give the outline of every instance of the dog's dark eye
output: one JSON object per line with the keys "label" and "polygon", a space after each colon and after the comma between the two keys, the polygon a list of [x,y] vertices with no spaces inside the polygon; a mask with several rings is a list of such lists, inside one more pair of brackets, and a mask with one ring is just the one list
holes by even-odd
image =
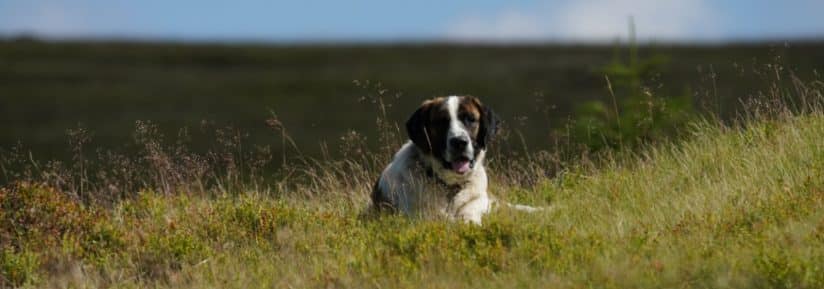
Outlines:
{"label": "dog's dark eye", "polygon": [[475,123],[477,120],[474,116],[470,115],[466,115],[463,117],[463,121],[467,123]]}

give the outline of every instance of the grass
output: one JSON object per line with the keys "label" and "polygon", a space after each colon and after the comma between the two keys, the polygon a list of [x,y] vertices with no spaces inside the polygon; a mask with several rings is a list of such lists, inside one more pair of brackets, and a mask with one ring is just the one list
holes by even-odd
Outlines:
{"label": "grass", "polygon": [[529,215],[501,208],[485,218],[483,227],[433,219],[408,219],[398,216],[370,217],[363,215],[368,185],[351,193],[327,192],[326,197],[313,199],[300,194],[268,194],[257,191],[227,191],[205,194],[192,191],[162,192],[147,190],[112,203],[87,203],[47,185],[21,182],[0,191],[0,236],[3,246],[0,263],[2,285],[29,288],[318,288],[418,288],[501,288],[524,287],[559,288],[672,288],[823,288],[824,280],[824,116],[819,109],[808,113],[782,114],[777,117],[755,117],[733,127],[706,120],[693,124],[684,140],[658,144],[632,152],[612,152],[593,162],[575,162],[553,178],[541,178],[532,186],[520,187],[493,175],[492,192],[508,200],[550,206],[554,209]]}
{"label": "grass", "polygon": [[[125,150],[94,149],[93,132],[83,127],[68,130],[70,159],[43,162],[19,146],[0,150],[0,288],[480,288],[824,288],[824,82],[804,82],[782,66],[770,66],[774,81],[764,82],[732,122],[709,117],[693,121],[673,139],[649,141],[638,147],[609,148],[596,152],[559,137],[555,152],[532,149],[517,127],[508,126],[490,156],[491,193],[506,201],[550,207],[532,215],[500,208],[484,218],[484,226],[448,222],[433,216],[413,219],[392,215],[376,216],[366,213],[371,185],[404,136],[387,110],[392,97],[380,87],[366,101],[377,105],[376,135],[345,131],[337,149],[321,142],[319,157],[305,156],[291,134],[293,130],[274,114],[266,122],[266,137],[281,140],[281,151],[248,143],[250,136],[233,127],[213,126],[206,132],[217,140],[202,143],[185,129],[169,135],[154,121],[138,121]],[[232,48],[197,49],[215,65],[226,65],[220,56]],[[271,56],[266,48],[249,48],[250,64]],[[95,46],[104,55],[123,45],[102,43]],[[0,48],[7,53],[29,55],[16,44]],[[70,55],[87,46],[64,43]],[[141,50],[162,51],[152,46],[131,47],[141,56]],[[20,43],[49,51],[49,45]]]}

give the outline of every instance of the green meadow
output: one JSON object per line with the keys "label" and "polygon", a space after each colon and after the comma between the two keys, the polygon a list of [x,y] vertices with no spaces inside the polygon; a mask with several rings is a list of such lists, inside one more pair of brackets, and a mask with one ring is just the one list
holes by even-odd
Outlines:
{"label": "green meadow", "polygon": [[[657,59],[649,49],[668,52],[669,66],[641,61],[602,72],[614,57],[606,47],[287,47],[149,44],[5,43],[0,45],[3,143],[0,162],[0,287],[30,288],[823,288],[824,276],[824,83],[816,76],[820,51],[806,46],[777,53],[787,61],[783,65],[740,64],[763,53],[771,63],[777,57],[764,47],[640,47],[643,60]],[[504,116],[505,130],[489,155],[490,193],[506,201],[546,207],[542,212],[526,213],[499,208],[484,218],[482,226],[451,222],[430,215],[412,219],[394,215],[375,215],[368,212],[369,192],[378,173],[405,137],[398,124],[421,98],[457,90],[481,96]],[[535,109],[537,99],[559,100],[557,113],[590,124],[595,140],[574,138],[572,125],[554,117],[519,119],[518,110],[541,116],[548,111]],[[655,95],[681,95],[686,89],[696,102],[690,118],[651,115],[670,111]],[[634,83],[645,63],[666,68],[658,82],[645,78],[641,95],[648,95],[648,111],[634,108]],[[713,64],[711,72],[694,70],[712,57],[743,70],[735,78],[727,66]],[[603,100],[613,111],[591,102],[587,111],[575,107],[586,100]],[[679,77],[678,68],[711,76],[704,78]],[[660,122],[679,124],[659,134]],[[565,131],[570,132],[549,138],[550,131]],[[29,140],[19,147],[11,137]],[[603,75],[614,75],[607,89]],[[224,128],[224,121],[245,129]]]}
{"label": "green meadow", "polygon": [[822,288],[824,279],[824,116],[819,113],[753,122],[734,129],[707,122],[695,123],[688,140],[646,148],[639,153],[602,160],[599,165],[574,165],[565,170],[561,177],[546,178],[529,188],[506,186],[493,180],[491,192],[509,200],[551,207],[549,211],[527,214],[500,209],[485,218],[483,227],[432,219],[408,219],[398,216],[365,217],[368,183],[360,191],[316,192],[333,195],[316,199],[284,192],[275,195],[252,191],[203,194],[185,191],[170,195],[147,190],[109,206],[84,204],[48,186],[25,183],[0,191],[0,236],[4,245],[0,266],[5,285],[41,288],[417,288],[423,285],[430,288],[630,288]]}

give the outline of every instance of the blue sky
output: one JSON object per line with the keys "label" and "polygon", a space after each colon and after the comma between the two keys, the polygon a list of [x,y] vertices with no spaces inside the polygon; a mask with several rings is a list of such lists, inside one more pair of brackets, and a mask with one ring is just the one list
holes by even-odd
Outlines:
{"label": "blue sky", "polygon": [[415,41],[419,40],[508,42],[513,41],[611,41],[627,35],[627,20],[631,15],[636,22],[638,38],[647,41],[720,41],[770,39],[824,38],[824,0],[626,0],[444,1],[429,0],[407,1],[321,1],[315,0],[289,1],[88,0],[0,0],[0,35],[32,34],[55,39],[78,38],[127,38],[193,41],[260,41],[283,42],[308,41]]}

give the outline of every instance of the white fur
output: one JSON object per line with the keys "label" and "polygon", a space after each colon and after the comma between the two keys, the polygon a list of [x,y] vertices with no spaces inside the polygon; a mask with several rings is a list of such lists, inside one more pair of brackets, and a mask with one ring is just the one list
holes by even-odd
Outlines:
{"label": "white fur", "polygon": [[[467,140],[471,140],[469,132],[459,118],[458,113],[460,102],[460,98],[457,96],[449,96],[445,102],[446,107],[450,118],[450,127],[447,134],[447,141],[456,138],[462,138]],[[472,142],[470,141],[466,148],[466,152],[469,156],[474,154],[474,148]],[[447,160],[452,160],[456,156],[451,156],[451,153],[448,149],[445,156]]]}
{"label": "white fur", "polygon": [[[487,192],[487,177],[483,162],[484,151],[480,152],[473,168],[466,174],[460,175],[447,169],[443,169],[432,156],[422,154],[410,140],[395,155],[393,161],[385,168],[379,180],[378,186],[382,194],[394,204],[399,211],[408,216],[419,216],[428,212],[437,212],[451,219],[457,219],[480,225],[484,214],[488,213],[491,207],[491,202]],[[449,185],[461,184],[458,192],[450,199],[441,187],[427,176],[424,166],[431,166],[436,177]]]}

